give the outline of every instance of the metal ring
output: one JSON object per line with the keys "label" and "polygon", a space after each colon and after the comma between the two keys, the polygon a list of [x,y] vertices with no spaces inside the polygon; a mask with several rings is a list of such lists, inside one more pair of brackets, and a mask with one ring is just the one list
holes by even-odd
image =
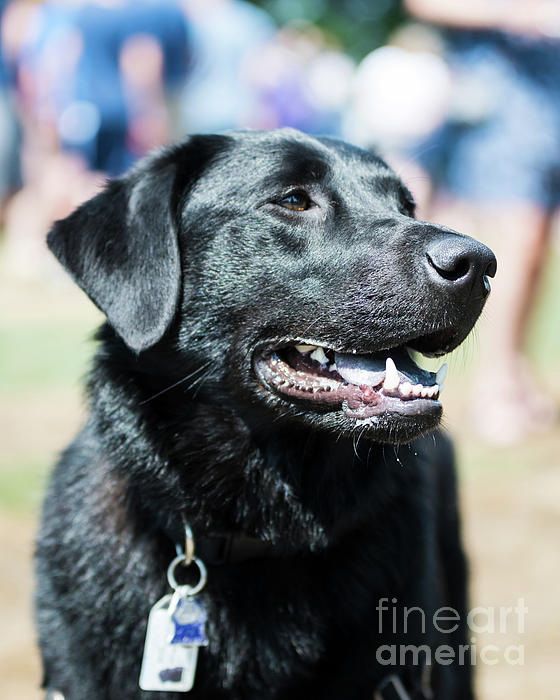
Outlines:
{"label": "metal ring", "polygon": [[195,546],[194,537],[191,529],[188,523],[185,520],[184,524],[185,534],[185,548],[184,552],[185,558],[185,566],[190,565],[195,558]]}
{"label": "metal ring", "polygon": [[198,582],[195,586],[183,585],[179,584],[175,577],[175,569],[181,564],[188,566],[186,554],[181,554],[174,558],[170,564],[167,571],[167,579],[170,586],[173,590],[181,589],[184,590],[187,595],[191,596],[196,594],[202,590],[206,584],[207,580],[207,571],[203,562],[195,556],[190,563],[196,564],[199,570],[200,578]]}

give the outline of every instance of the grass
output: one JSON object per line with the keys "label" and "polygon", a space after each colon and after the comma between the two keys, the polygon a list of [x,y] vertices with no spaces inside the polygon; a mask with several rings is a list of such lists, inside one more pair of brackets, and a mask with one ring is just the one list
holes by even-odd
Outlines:
{"label": "grass", "polygon": [[0,378],[0,391],[8,393],[34,392],[77,384],[86,369],[94,347],[91,337],[93,330],[91,322],[73,320],[69,321],[50,322],[44,321],[31,324],[26,321],[12,322],[1,326],[0,331],[0,364],[2,371]]}
{"label": "grass", "polygon": [[12,459],[0,468],[0,508],[6,511],[27,512],[35,512],[39,509],[43,493],[48,479],[49,467],[45,462],[44,458],[37,456],[33,457],[24,455]]}
{"label": "grass", "polygon": [[84,418],[81,398],[82,382],[95,346],[92,335],[101,317],[82,293],[65,285],[26,284],[4,278],[0,284],[0,510],[12,512],[33,512],[37,510],[49,473],[58,453],[67,443]]}

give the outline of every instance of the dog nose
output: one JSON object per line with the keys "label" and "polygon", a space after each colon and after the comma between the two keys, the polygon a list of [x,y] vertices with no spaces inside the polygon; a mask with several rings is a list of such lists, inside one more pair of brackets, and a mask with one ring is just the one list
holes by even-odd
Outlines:
{"label": "dog nose", "polygon": [[431,277],[440,286],[459,292],[469,293],[480,280],[486,295],[490,290],[490,283],[488,278],[495,275],[497,267],[496,259],[492,251],[485,245],[469,237],[456,234],[446,234],[431,242],[426,251],[426,256]]}

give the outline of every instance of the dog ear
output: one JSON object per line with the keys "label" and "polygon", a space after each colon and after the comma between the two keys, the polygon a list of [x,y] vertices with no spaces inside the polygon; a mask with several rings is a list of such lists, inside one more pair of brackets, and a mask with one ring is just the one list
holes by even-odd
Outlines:
{"label": "dog ear", "polygon": [[123,178],[110,182],[105,190],[81,206],[66,219],[56,222],[47,238],[48,246],[77,283],[106,315],[109,322],[130,348],[137,352],[147,349],[161,339],[174,317],[181,289],[181,275],[176,213],[182,197],[212,156],[223,144],[218,137],[192,137],[187,143],[149,159]]}
{"label": "dog ear", "polygon": [[55,223],[47,238],[48,246],[77,283],[106,315],[110,323],[130,348],[138,352],[150,347],[160,339],[173,318],[180,290],[180,265],[177,234],[171,215],[170,198],[174,173],[170,168],[167,172],[135,172],[121,179],[110,182],[104,191],[85,203],[65,219]]}

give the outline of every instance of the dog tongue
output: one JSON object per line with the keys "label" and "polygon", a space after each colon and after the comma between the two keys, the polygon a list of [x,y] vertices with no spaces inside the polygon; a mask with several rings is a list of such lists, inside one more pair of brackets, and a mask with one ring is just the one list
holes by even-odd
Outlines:
{"label": "dog tongue", "polygon": [[393,359],[402,382],[407,380],[412,384],[420,383],[427,387],[436,383],[436,375],[418,366],[410,356],[404,347],[399,347],[369,355],[362,355],[335,353],[335,360],[338,374],[349,383],[360,386],[365,385],[375,387],[381,384],[385,379],[386,362],[388,355]]}
{"label": "dog tongue", "polygon": [[360,355],[335,353],[335,359],[337,371],[345,380],[351,384],[358,385],[376,386],[382,383],[385,375],[386,356],[376,355]]}

